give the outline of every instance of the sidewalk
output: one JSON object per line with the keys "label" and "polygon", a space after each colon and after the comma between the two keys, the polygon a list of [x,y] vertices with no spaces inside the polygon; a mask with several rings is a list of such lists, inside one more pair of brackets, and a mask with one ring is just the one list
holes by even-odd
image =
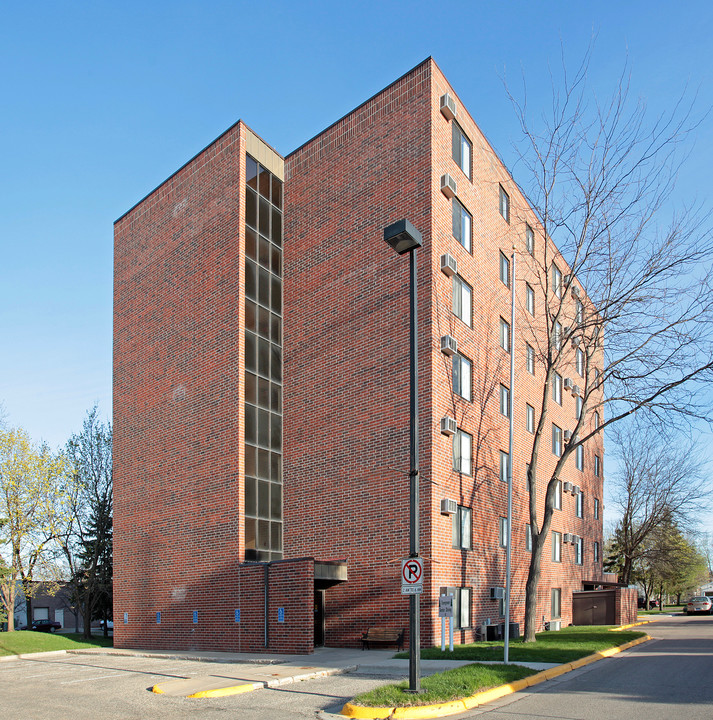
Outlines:
{"label": "sidewalk", "polygon": [[[312,655],[300,655],[210,652],[204,651],[165,651],[100,648],[68,651],[72,654],[90,655],[95,654],[146,657],[198,661],[220,664],[215,668],[206,667],[206,674],[198,677],[165,681],[153,687],[153,691],[160,694],[194,698],[217,697],[247,692],[265,687],[274,687],[304,680],[336,674],[355,673],[385,678],[395,682],[408,677],[408,659],[393,659],[394,650],[361,650],[350,648],[318,648]],[[421,660],[421,675],[427,676],[447,669],[473,663],[469,661]],[[548,663],[519,663],[538,670],[544,670],[556,666]]]}

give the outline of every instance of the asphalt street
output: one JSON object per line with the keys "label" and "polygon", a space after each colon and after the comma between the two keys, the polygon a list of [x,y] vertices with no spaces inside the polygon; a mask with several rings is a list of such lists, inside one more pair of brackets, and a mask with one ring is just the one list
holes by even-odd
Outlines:
{"label": "asphalt street", "polygon": [[[359,692],[398,679],[394,675],[376,674],[374,666],[365,665],[355,672],[329,676],[222,698],[192,699],[150,693],[150,687],[170,679],[235,673],[229,665],[166,658],[101,655],[62,655],[0,663],[0,719],[5,720],[105,720],[162,719],[180,720],[184,718],[266,720],[328,717],[339,712],[346,701]],[[668,617],[644,628],[656,639],[612,658],[604,660],[454,718],[470,718],[485,714],[491,720],[556,720],[656,720],[713,718],[713,617]],[[267,676],[277,669],[271,666],[263,666]]]}

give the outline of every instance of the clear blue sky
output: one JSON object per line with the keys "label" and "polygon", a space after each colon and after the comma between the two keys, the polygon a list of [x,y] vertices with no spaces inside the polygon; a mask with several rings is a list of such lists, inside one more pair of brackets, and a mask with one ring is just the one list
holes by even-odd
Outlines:
{"label": "clear blue sky", "polygon": [[[63,2],[3,3],[0,13],[0,332],[0,396],[10,421],[57,448],[81,427],[83,415],[96,401],[104,417],[111,413],[112,222],[240,117],[285,155],[431,54],[500,154],[511,166],[518,129],[501,81],[504,75],[516,86],[525,72],[531,104],[545,98],[549,85],[548,64],[559,65],[561,46],[572,63],[581,57],[592,37],[597,36],[591,70],[595,87],[610,89],[628,57],[634,90],[656,113],[673,103],[687,83],[698,95],[701,110],[713,107],[713,3],[694,0],[686,5],[662,2],[436,2],[298,2]],[[680,196],[710,193],[712,120],[702,125],[680,184]]]}

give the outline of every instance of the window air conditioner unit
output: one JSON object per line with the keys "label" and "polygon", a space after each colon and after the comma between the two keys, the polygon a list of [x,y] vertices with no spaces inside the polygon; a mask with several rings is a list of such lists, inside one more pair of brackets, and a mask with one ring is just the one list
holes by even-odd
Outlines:
{"label": "window air conditioner unit", "polygon": [[457,274],[458,270],[456,258],[447,253],[442,255],[440,261],[441,265],[441,271],[445,274],[450,277]]}
{"label": "window air conditioner unit", "polygon": [[549,623],[549,630],[552,631],[557,631],[561,630],[561,621],[559,620],[551,620]]}
{"label": "window air conditioner unit", "polygon": [[575,385],[572,386],[572,395],[577,396],[581,395],[581,390],[579,386],[575,384]]}
{"label": "window air conditioner unit", "polygon": [[573,535],[569,533],[564,533],[563,536],[563,543],[567,544],[573,542]]}
{"label": "window air conditioner unit", "polygon": [[456,501],[448,498],[441,499],[441,507],[440,511],[442,515],[452,515],[456,514],[458,510],[458,506]]}
{"label": "window air conditioner unit", "polygon": [[580,486],[576,486],[576,484],[573,488],[573,490],[572,494],[575,495],[579,494],[581,490]]}
{"label": "window air conditioner unit", "polygon": [[443,115],[449,120],[455,119],[456,113],[456,105],[454,100],[449,93],[446,93],[440,97],[440,110]]}
{"label": "window air conditioner unit", "polygon": [[505,588],[501,587],[490,587],[490,600],[499,600],[505,598]]}
{"label": "window air conditioner unit", "polygon": [[445,435],[452,436],[457,432],[457,424],[455,419],[448,416],[446,416],[441,419],[441,433]]}
{"label": "window air conditioner unit", "polygon": [[456,339],[449,335],[441,336],[441,350],[446,356],[451,356],[458,352],[458,344]]}
{"label": "window air conditioner unit", "polygon": [[565,390],[569,390],[571,391],[573,384],[572,379],[570,378],[565,378],[564,381],[564,386]]}
{"label": "window air conditioner unit", "polygon": [[565,493],[571,493],[572,491],[573,486],[571,482],[564,482],[563,489]]}
{"label": "window air conditioner unit", "polygon": [[457,193],[457,184],[455,180],[448,174],[441,175],[441,181],[440,188],[442,193],[449,199],[454,197]]}
{"label": "window air conditioner unit", "polygon": [[572,432],[568,430],[565,430],[564,433],[564,440],[565,442],[569,442],[571,440],[572,436]]}
{"label": "window air conditioner unit", "polygon": [[580,298],[580,292],[579,288],[575,285],[572,285],[572,294],[574,298]]}
{"label": "window air conditioner unit", "polygon": [[581,341],[582,340],[578,337],[572,337],[572,343],[574,347],[578,347],[580,345]]}

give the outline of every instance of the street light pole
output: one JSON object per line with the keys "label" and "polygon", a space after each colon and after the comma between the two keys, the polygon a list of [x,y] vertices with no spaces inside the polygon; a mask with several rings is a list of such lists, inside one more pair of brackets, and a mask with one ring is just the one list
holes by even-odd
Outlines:
{"label": "street light pole", "polygon": [[[399,254],[410,253],[410,342],[410,465],[409,474],[410,496],[410,529],[409,558],[419,558],[419,446],[418,429],[419,423],[418,400],[417,295],[417,276],[416,249],[422,246],[422,236],[408,220],[401,220],[384,229],[384,240]],[[420,680],[420,595],[410,594],[409,621],[409,693],[421,693]]]}

